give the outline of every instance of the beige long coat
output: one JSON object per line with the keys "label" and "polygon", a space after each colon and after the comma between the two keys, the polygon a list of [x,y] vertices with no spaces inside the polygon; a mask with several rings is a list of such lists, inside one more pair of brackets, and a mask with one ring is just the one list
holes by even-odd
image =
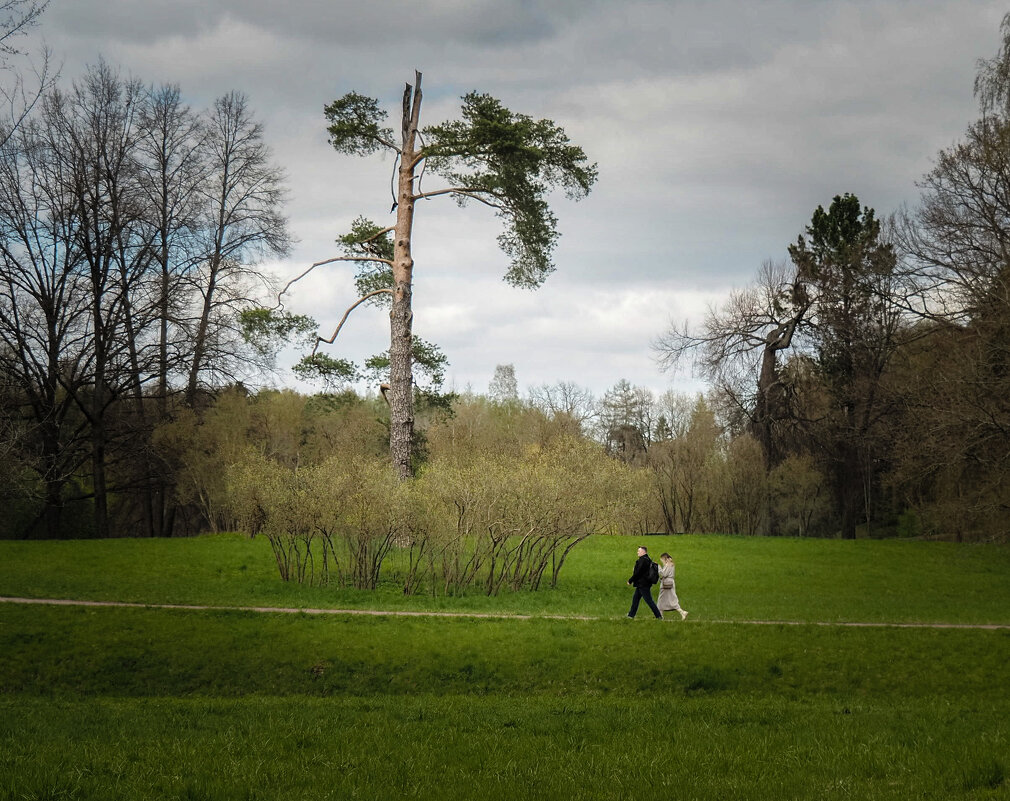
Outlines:
{"label": "beige long coat", "polygon": [[662,611],[680,610],[679,600],[676,593],[675,582],[675,567],[673,563],[666,565],[661,565],[659,569],[659,581],[660,593],[657,600],[657,606]]}

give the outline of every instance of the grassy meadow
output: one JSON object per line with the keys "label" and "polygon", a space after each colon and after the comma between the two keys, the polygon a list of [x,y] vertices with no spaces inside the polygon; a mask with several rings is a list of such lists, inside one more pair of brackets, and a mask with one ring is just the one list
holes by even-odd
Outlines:
{"label": "grassy meadow", "polygon": [[[403,597],[393,564],[376,593],[280,583],[265,541],[226,535],[182,540],[0,542],[0,595],[180,604],[532,614],[531,619],[254,613],[235,609],[193,610],[0,604],[0,799],[74,799],[615,798],[634,794],[686,799],[1010,799],[1010,629],[822,626],[819,622],[1010,624],[1010,548],[921,542],[754,539],[726,537],[647,537],[652,555],[668,549],[678,562],[678,590],[689,621],[625,620],[636,538],[594,538],[575,549],[555,590],[488,597]],[[751,625],[750,620],[805,621],[810,625]]]}

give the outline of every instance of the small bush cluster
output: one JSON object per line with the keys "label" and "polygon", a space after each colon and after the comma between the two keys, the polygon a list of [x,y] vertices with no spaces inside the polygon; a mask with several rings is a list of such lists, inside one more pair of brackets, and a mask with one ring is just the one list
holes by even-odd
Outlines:
{"label": "small bush cluster", "polygon": [[645,475],[607,457],[600,445],[562,435],[543,445],[528,445],[515,454],[503,455],[487,451],[434,458],[414,481],[400,482],[384,459],[331,457],[315,465],[294,468],[252,451],[229,469],[227,482],[234,515],[245,530],[268,537],[282,580],[313,584],[336,583],[366,589],[376,588],[383,562],[394,553],[405,593],[455,594],[474,588],[493,596],[503,590],[537,590],[546,583],[553,587],[572,548],[592,534],[626,529],[638,514],[649,488]]}
{"label": "small bush cluster", "polygon": [[652,503],[648,513],[666,532],[725,533],[752,535],[776,534],[800,536],[823,536],[834,531],[827,479],[813,458],[806,454],[789,456],[768,470],[759,442],[747,432],[728,437],[709,404],[699,397],[691,409],[683,413],[676,430],[663,439],[652,442],[644,457],[653,481]]}
{"label": "small bush cluster", "polygon": [[245,530],[268,537],[281,579],[312,584],[336,582],[362,589],[375,589],[383,561],[409,520],[406,504],[409,488],[400,484],[385,463],[373,458],[357,457],[347,460],[332,456],[317,465],[293,468],[251,451],[228,471],[229,497],[236,518]]}
{"label": "small bush cluster", "polygon": [[503,588],[537,590],[545,580],[553,587],[571,549],[592,534],[627,530],[636,518],[649,488],[644,476],[607,456],[599,445],[563,435],[543,445],[529,445],[516,455],[502,455],[484,451],[472,456],[448,456],[431,462],[413,489],[424,509],[428,529],[415,535],[416,558],[411,560],[411,572],[425,562],[430,586],[451,594],[476,585],[489,595],[495,595]]}

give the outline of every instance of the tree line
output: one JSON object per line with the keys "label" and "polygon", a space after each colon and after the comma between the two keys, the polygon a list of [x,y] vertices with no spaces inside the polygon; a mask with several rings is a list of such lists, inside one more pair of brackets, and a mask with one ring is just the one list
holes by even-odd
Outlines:
{"label": "tree line", "polygon": [[[837,195],[827,209],[819,206],[782,263],[765,263],[753,285],[736,292],[697,327],[673,326],[655,343],[661,360],[670,368],[689,358],[714,387],[713,397],[731,434],[758,441],[768,476],[795,458],[807,460],[820,474],[830,497],[831,530],[851,539],[860,531],[902,531],[974,540],[1007,540],[1010,481],[1010,151],[1010,14],[1002,22],[1003,45],[995,57],[981,62],[975,86],[980,115],[958,143],[938,153],[934,167],[920,180],[920,203],[881,220],[852,194]],[[761,527],[776,532],[781,523],[770,506]]]}
{"label": "tree line", "polygon": [[[383,228],[362,217],[337,241],[344,255],[317,263],[359,262],[359,300],[385,303],[391,310],[391,348],[365,365],[384,392],[362,397],[345,387],[363,374],[348,362],[322,355],[314,321],[286,312],[258,264],[289,252],[284,180],[244,94],[229,92],[206,109],[190,109],[177,86],[144,84],[101,62],[72,83],[49,81],[0,128],[0,498],[8,512],[0,526],[2,536],[171,535],[244,526],[271,535],[282,574],[313,578],[316,564],[365,586],[377,553],[395,543],[427,555],[427,583],[479,580],[464,567],[480,562],[483,582],[538,581],[547,563],[510,561],[511,538],[494,533],[531,524],[522,514],[557,503],[556,536],[537,545],[540,556],[589,530],[692,531],[829,536],[931,535],[1005,541],[1010,497],[1010,278],[1010,15],[1005,17],[1001,51],[981,64],[975,86],[980,116],[922,179],[920,204],[883,218],[848,192],[817,208],[781,261],[763,264],[753,284],[734,292],[698,326],[674,325],[653,344],[661,365],[671,369],[691,361],[712,388],[703,398],[651,393],[621,380],[600,398],[567,380],[534,388],[522,399],[512,365],[499,365],[486,395],[443,394],[444,354],[412,333],[410,234],[415,200],[442,195],[489,205],[506,225],[499,242],[513,261],[505,280],[535,288],[549,275],[558,232],[545,193],[560,186],[577,199],[590,191],[597,170],[557,125],[512,113],[487,95],[465,95],[460,120],[420,129],[420,74],[405,88],[400,136],[385,128],[378,102],[352,92],[325,108],[332,143],[339,152],[361,155],[388,148],[397,158],[396,226]],[[248,392],[242,380],[269,368],[276,342],[300,334],[315,340],[299,370],[335,381],[327,393]],[[326,476],[357,498],[376,491],[400,512],[380,521],[343,507],[313,508],[318,522],[292,518],[281,499]],[[556,483],[522,481],[548,464],[572,472],[574,453],[594,476],[578,498],[621,497],[620,507],[578,516]],[[499,472],[501,490],[455,499],[445,493]],[[384,489],[372,462],[391,458],[403,489]],[[439,532],[403,529],[421,510],[444,524]],[[29,24],[45,6],[12,0]],[[447,185],[422,191],[425,164]],[[482,515],[493,524],[484,540],[473,539]],[[419,387],[415,367],[430,379]]]}
{"label": "tree line", "polygon": [[[262,302],[270,286],[256,265],[265,256],[285,256],[291,242],[283,212],[284,180],[244,95],[231,91],[202,111],[184,104],[178,85],[149,86],[101,62],[69,85],[47,87],[30,110],[0,135],[0,422],[4,500],[19,533],[51,537],[88,531],[99,537],[122,531],[153,536],[192,530],[201,522],[177,519],[176,468],[156,445],[154,432],[181,409],[198,409],[222,385],[249,376],[249,367],[269,357],[249,344],[241,326],[241,311]],[[85,508],[91,521],[83,527],[80,518]]]}

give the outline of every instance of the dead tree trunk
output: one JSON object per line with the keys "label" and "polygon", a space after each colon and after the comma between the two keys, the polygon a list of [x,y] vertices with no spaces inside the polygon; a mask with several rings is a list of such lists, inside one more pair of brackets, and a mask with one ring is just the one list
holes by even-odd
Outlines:
{"label": "dead tree trunk", "polygon": [[415,71],[415,86],[407,84],[403,95],[402,139],[396,203],[397,218],[394,231],[393,286],[393,302],[390,314],[391,326],[390,361],[390,388],[388,396],[390,407],[390,448],[393,463],[401,479],[412,477],[412,451],[414,422],[412,368],[412,269],[411,240],[415,200],[414,180],[416,167],[420,160],[420,154],[415,148],[421,101],[421,73]]}

